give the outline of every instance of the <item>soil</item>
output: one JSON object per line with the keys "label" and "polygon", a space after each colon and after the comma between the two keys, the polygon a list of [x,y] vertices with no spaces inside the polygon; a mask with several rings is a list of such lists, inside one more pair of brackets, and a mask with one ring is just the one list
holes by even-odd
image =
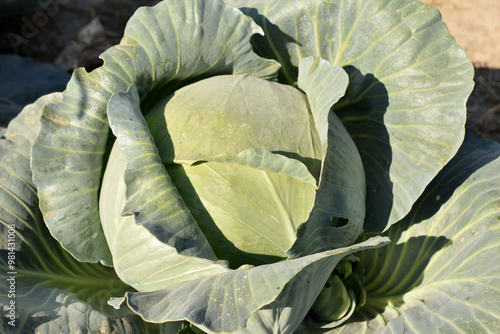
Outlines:
{"label": "soil", "polygon": [[[67,71],[82,65],[90,70],[101,65],[98,55],[111,46],[119,43],[128,19],[139,6],[150,6],[160,2],[157,0],[47,0],[45,7],[29,13],[0,18],[0,53],[14,53],[52,63]],[[500,142],[500,0],[422,0],[441,11],[443,19],[452,34],[468,54],[475,67],[475,87],[468,101],[468,118],[467,125],[476,129],[486,137]]]}

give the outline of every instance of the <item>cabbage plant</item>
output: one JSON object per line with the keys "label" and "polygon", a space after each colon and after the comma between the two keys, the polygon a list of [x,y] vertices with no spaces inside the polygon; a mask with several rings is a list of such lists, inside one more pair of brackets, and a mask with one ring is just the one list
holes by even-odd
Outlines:
{"label": "cabbage plant", "polygon": [[353,1],[279,0],[260,1],[166,0],[155,6],[140,8],[128,22],[122,42],[102,54],[104,65],[89,73],[77,68],[63,93],[48,94],[26,108],[10,124],[0,142],[0,219],[2,223],[2,281],[3,331],[58,333],[96,332],[109,333],[416,333],[438,331],[446,333],[490,333],[500,330],[499,280],[500,146],[465,129],[465,103],[473,85],[473,67],[442,21],[438,11],[418,1],[374,0]]}

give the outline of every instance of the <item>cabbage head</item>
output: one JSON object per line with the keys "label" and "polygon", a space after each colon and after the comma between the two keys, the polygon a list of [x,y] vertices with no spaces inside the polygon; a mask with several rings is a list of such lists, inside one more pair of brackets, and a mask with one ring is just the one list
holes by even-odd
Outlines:
{"label": "cabbage head", "polygon": [[48,94],[26,108],[10,124],[0,142],[0,216],[3,247],[0,262],[4,288],[17,296],[1,295],[6,330],[17,332],[190,333],[421,333],[438,330],[448,333],[489,333],[500,329],[499,280],[500,146],[464,129],[466,116],[465,103],[473,85],[473,69],[463,50],[457,46],[436,10],[416,0],[380,0],[346,1],[291,0],[165,0],[153,7],[141,7],[128,22],[122,42],[100,55],[105,64],[91,72],[76,69],[64,92]]}

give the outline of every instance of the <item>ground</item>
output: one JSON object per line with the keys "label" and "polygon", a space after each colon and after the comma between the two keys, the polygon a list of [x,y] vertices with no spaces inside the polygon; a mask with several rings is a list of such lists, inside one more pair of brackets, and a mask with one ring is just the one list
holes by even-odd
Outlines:
{"label": "ground", "polygon": [[[137,7],[156,4],[159,0],[48,0],[45,8],[14,16],[1,18],[0,25],[0,53],[14,53],[53,63],[68,72],[79,65],[91,69],[100,65],[99,54],[111,46],[118,43],[122,35],[125,24]],[[467,125],[476,129],[486,137],[500,142],[500,42],[500,0],[423,0],[441,11],[443,19],[459,45],[463,47],[476,68],[475,77],[476,86],[468,102],[468,120]]]}

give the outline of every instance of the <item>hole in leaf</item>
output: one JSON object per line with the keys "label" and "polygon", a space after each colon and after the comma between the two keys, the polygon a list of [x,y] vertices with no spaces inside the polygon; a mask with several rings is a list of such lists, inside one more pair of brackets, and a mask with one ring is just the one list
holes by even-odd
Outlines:
{"label": "hole in leaf", "polygon": [[344,226],[348,224],[349,222],[349,220],[345,218],[341,217],[332,217],[331,221],[329,222],[329,226],[332,227],[339,228]]}

